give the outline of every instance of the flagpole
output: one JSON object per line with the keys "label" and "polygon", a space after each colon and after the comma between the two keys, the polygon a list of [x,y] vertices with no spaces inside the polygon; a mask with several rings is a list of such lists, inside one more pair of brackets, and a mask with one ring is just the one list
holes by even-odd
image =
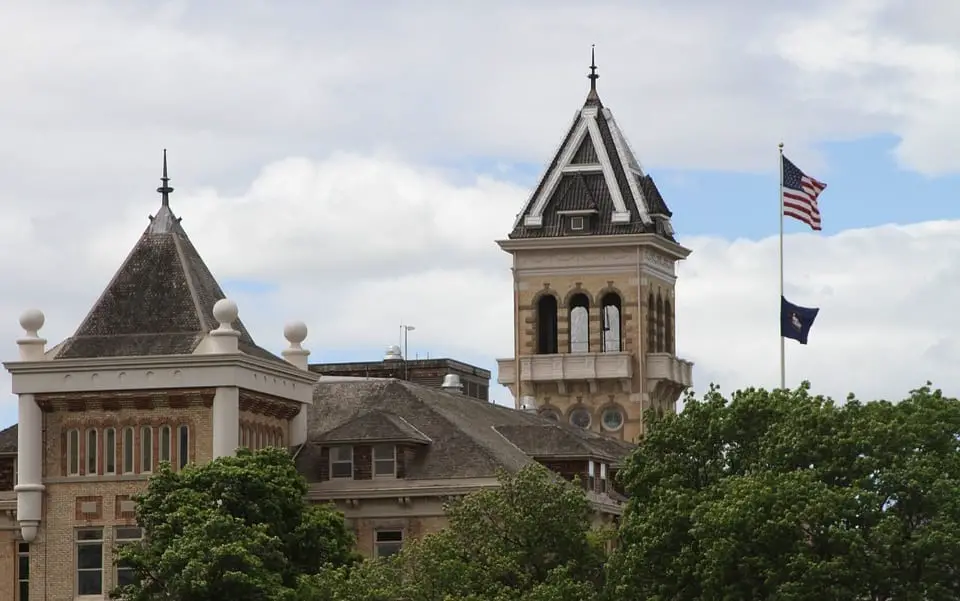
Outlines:
{"label": "flagpole", "polygon": [[[781,300],[781,306],[784,293],[784,211],[783,188],[783,149],[784,145],[781,141],[778,146],[779,150],[779,163],[778,167],[780,174],[779,199],[779,218],[780,222],[779,237],[779,284]],[[780,387],[785,389],[785,341],[781,331],[780,342]]]}

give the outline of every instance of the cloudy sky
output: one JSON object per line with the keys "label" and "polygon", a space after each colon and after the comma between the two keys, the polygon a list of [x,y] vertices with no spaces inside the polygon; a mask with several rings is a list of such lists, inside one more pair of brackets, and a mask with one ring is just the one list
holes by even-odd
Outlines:
{"label": "cloudy sky", "polygon": [[[507,232],[586,94],[590,44],[596,43],[600,94],[671,206],[681,241],[694,252],[681,268],[677,302],[678,352],[694,362],[697,389],[717,381],[724,389],[778,384],[777,141],[801,168],[830,185],[821,198],[822,235],[788,222],[786,248],[787,297],[798,304],[822,307],[808,346],[788,345],[788,384],[810,379],[816,392],[897,398],[927,380],[960,395],[959,299],[960,295],[960,2],[924,0],[924,12],[907,0],[807,0],[803,2],[672,0],[596,1],[590,9],[570,0],[349,2],[248,0],[87,2],[33,0],[0,4],[0,339],[9,341],[0,357],[15,359],[19,312],[37,306],[48,316],[43,332],[52,344],[72,333],[159,206],[160,149],[169,148],[174,210],[260,344],[279,352],[284,322],[296,318],[308,322],[313,361],[377,359],[410,323],[410,354],[457,357],[495,370],[495,358],[512,356],[510,259],[493,244]],[[0,423],[15,421],[13,396],[5,396]],[[495,386],[496,400],[509,403],[509,392]]]}

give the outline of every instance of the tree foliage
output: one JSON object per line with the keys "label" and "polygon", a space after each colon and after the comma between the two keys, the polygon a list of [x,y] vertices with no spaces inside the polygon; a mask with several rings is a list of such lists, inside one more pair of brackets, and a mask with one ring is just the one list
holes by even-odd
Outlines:
{"label": "tree foliage", "polygon": [[129,601],[276,601],[293,599],[302,577],[318,573],[327,567],[350,565],[355,561],[353,537],[340,514],[331,506],[305,504],[306,484],[286,451],[272,448],[254,452],[240,449],[235,457],[224,457],[199,467],[190,466],[176,473],[165,464],[151,479],[145,493],[137,498],[137,521],[145,533],[143,542],[119,549],[117,558],[137,571],[139,583],[114,592],[116,597]]}
{"label": "tree foliage", "polygon": [[582,489],[558,478],[541,466],[530,466],[514,474],[501,474],[499,488],[475,492],[448,506],[449,527],[408,543],[399,554],[386,560],[368,562],[354,570],[323,574],[313,579],[311,593],[302,598],[315,601],[593,601],[603,582],[604,542],[602,533],[591,529],[591,507]]}
{"label": "tree foliage", "polygon": [[924,386],[901,402],[860,403],[851,397],[841,405],[810,394],[806,383],[795,391],[751,389],[735,393],[729,403],[714,387],[701,401],[688,399],[683,413],[653,418],[650,431],[619,476],[630,498],[621,527],[619,548],[609,563],[610,599],[665,600],[808,600],[893,599],[934,601],[960,598],[960,578],[956,568],[960,545],[960,403]]}

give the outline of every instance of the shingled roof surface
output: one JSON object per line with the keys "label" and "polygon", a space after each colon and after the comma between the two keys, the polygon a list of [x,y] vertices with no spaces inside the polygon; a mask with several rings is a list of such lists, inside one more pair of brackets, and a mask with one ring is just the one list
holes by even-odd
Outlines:
{"label": "shingled roof surface", "polygon": [[[209,331],[219,326],[212,313],[213,305],[225,295],[170,208],[163,205],[74,335],[61,345],[56,358],[81,358],[191,354]],[[250,355],[283,363],[281,358],[257,346],[240,320],[232,324],[241,334],[239,345],[241,351]]]}
{"label": "shingled roof surface", "polygon": [[0,431],[0,453],[14,453],[17,451],[18,441],[18,428],[17,423]]}
{"label": "shingled roof surface", "polygon": [[[308,441],[297,457],[298,467],[309,480],[319,480],[320,447],[331,442],[328,437],[351,424],[362,425],[366,416],[375,416],[378,422],[383,415],[395,416],[428,439],[408,467],[406,479],[436,479],[494,477],[499,469],[516,470],[538,458],[550,456],[590,456],[620,461],[633,449],[633,445],[527,413],[406,381],[391,379],[332,379],[321,379],[314,389],[314,402],[308,413]],[[382,439],[394,439],[392,433]]]}

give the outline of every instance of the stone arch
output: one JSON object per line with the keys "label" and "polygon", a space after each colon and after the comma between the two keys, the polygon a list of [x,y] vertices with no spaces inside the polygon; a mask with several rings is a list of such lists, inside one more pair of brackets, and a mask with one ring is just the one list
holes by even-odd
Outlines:
{"label": "stone arch", "polygon": [[569,289],[563,298],[561,308],[568,308],[570,301],[575,295],[580,294],[585,295],[590,307],[593,307],[595,303],[595,299],[587,289],[582,287],[581,283],[577,282],[574,286]]}
{"label": "stone arch", "polygon": [[[564,416],[568,424],[588,430],[595,424],[596,420],[595,412],[587,405],[581,402],[577,402],[569,407]],[[589,417],[589,421],[585,426],[574,422],[574,414],[578,412],[585,412]]]}
{"label": "stone arch", "polygon": [[535,316],[534,323],[534,338],[536,354],[555,354],[559,352],[559,334],[560,298],[555,291],[546,286],[534,296],[533,308]]}
{"label": "stone arch", "polygon": [[[612,399],[600,406],[597,410],[597,416],[600,421],[600,428],[605,432],[618,432],[622,431],[627,419],[627,415],[625,407],[620,403]],[[608,422],[608,412],[614,411],[619,414],[620,420],[618,425],[612,426]]]}

